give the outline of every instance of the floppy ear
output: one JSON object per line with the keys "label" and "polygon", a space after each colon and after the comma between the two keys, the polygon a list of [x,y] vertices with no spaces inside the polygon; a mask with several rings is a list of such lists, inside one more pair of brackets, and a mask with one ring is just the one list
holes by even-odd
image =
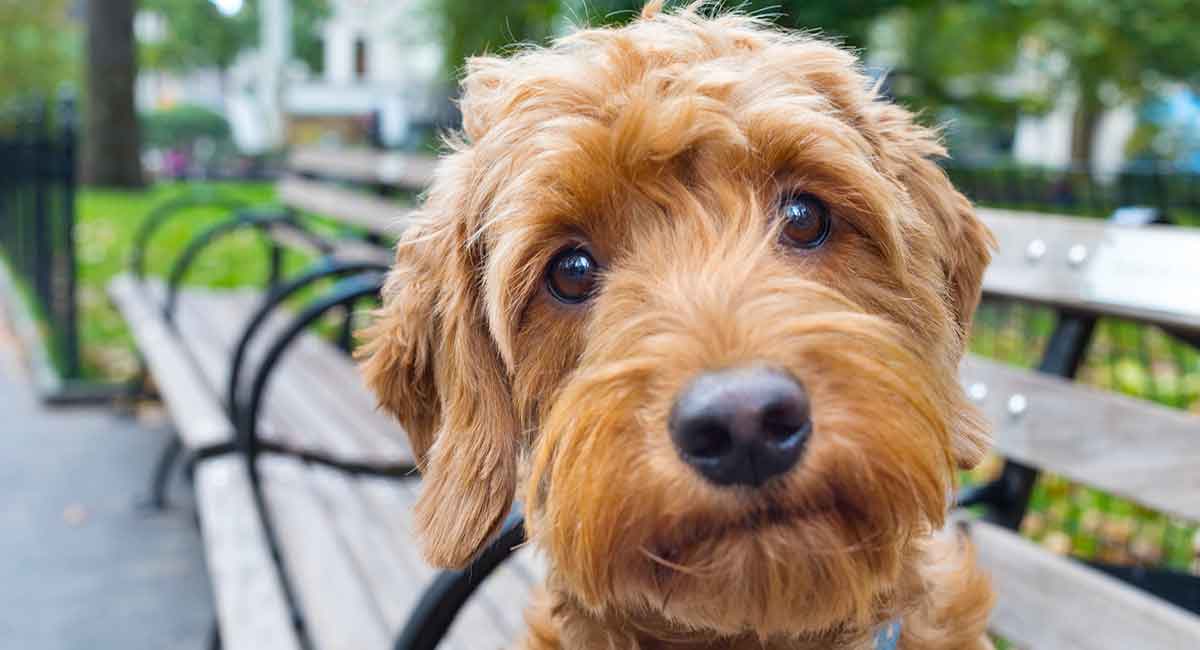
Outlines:
{"label": "floppy ear", "polygon": [[[873,124],[880,144],[879,153],[893,176],[907,189],[917,211],[929,221],[942,245],[937,248],[945,284],[943,294],[950,312],[957,322],[959,339],[956,343],[955,361],[964,353],[974,314],[981,297],[983,275],[996,244],[993,234],[979,218],[970,202],[954,187],[945,173],[934,161],[947,155],[935,131],[916,124],[908,110],[878,100],[874,105]],[[960,416],[954,443],[954,456],[959,468],[969,469],[977,465],[985,456],[990,444],[986,420],[958,390],[954,397],[960,401],[955,410]]]}
{"label": "floppy ear", "polygon": [[448,197],[463,193],[447,178],[439,178],[423,210],[426,223],[413,227],[398,246],[395,266],[386,281],[382,306],[371,326],[363,332],[362,370],[383,407],[397,417],[406,428],[423,477],[421,495],[416,506],[416,522],[427,560],[436,567],[463,568],[498,530],[510,508],[516,487],[518,433],[507,376],[486,324],[476,275],[483,255],[469,240],[466,219],[457,200]]}
{"label": "floppy ear", "polygon": [[[960,353],[964,352],[975,312],[981,298],[983,274],[991,258],[991,251],[995,245],[994,236],[977,215],[969,201],[954,188],[943,171],[932,162],[925,161],[929,168],[920,172],[921,179],[914,181],[921,189],[916,193],[922,198],[916,198],[938,222],[944,242],[948,243],[944,250],[942,263],[946,279],[946,298],[958,323],[961,334]],[[983,460],[990,446],[989,425],[975,406],[968,401],[960,390],[954,395],[959,401],[957,411],[961,415],[954,442],[955,459],[960,469],[972,469]]]}

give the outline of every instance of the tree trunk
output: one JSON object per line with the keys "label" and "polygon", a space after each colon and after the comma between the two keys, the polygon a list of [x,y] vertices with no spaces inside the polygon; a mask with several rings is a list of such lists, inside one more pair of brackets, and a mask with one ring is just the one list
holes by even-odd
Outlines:
{"label": "tree trunk", "polygon": [[86,0],[87,46],[86,80],[87,84],[87,104],[82,146],[81,175],[83,183],[100,186],[134,188],[143,186],[144,182],[140,156],[140,132],[134,100],[134,92],[137,70],[133,22],[137,0]]}
{"label": "tree trunk", "polygon": [[1078,102],[1073,117],[1071,147],[1071,162],[1074,168],[1081,171],[1091,171],[1094,145],[1098,125],[1104,113],[1104,107],[1098,96],[1098,90],[1095,84],[1081,83],[1078,88],[1079,93]]}

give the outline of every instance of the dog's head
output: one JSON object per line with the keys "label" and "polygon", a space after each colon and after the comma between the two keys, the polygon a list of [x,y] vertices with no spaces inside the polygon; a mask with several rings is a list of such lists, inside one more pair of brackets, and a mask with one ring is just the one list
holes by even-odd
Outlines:
{"label": "dog's head", "polygon": [[364,368],[383,405],[405,424],[425,474],[418,516],[427,556],[435,565],[462,566],[494,535],[522,481],[529,526],[562,583],[586,609],[657,612],[682,625],[722,631],[818,628],[868,613],[895,584],[913,541],[942,523],[956,468],[978,463],[987,443],[980,421],[961,393],[955,374],[992,238],[932,159],[944,154],[935,134],[878,96],[850,53],[814,38],[774,31],[745,16],[651,10],[626,28],[582,30],[548,48],[469,62],[462,105],[466,135],[442,161],[418,223],[402,240],[379,317],[367,334]]}

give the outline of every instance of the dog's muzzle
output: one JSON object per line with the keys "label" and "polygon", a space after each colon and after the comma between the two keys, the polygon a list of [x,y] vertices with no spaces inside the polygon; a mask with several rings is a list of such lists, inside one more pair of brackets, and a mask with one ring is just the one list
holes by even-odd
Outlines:
{"label": "dog's muzzle", "polygon": [[706,373],[693,380],[679,395],[672,410],[669,425],[672,440],[681,458],[711,483],[720,486],[739,485],[759,488],[768,481],[789,471],[799,460],[812,430],[808,395],[802,384],[788,373],[764,366],[751,366]]}

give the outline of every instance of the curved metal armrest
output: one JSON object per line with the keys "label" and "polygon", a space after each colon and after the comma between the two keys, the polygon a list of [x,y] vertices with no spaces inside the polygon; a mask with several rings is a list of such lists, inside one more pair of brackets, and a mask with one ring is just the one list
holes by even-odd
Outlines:
{"label": "curved metal armrest", "polygon": [[[249,461],[252,479],[257,481],[255,458],[265,448],[258,433],[259,415],[269,378],[290,345],[312,324],[330,310],[351,307],[360,300],[379,295],[382,288],[383,274],[369,272],[342,279],[328,292],[310,303],[288,323],[287,327],[272,342],[253,376],[249,395],[244,405],[238,404],[232,408],[241,416],[236,423],[239,434],[239,442]],[[330,460],[330,464],[337,465],[338,461]]]}
{"label": "curved metal armrest", "polygon": [[133,276],[139,280],[144,279],[146,250],[152,237],[166,223],[188,208],[203,206],[215,207],[233,213],[246,209],[249,205],[241,199],[209,190],[194,190],[188,194],[174,197],[155,207],[151,210],[135,234],[130,262],[130,266]]}
{"label": "curved metal armrest", "polygon": [[471,596],[493,571],[511,556],[526,541],[523,514],[519,505],[514,505],[497,538],[464,570],[442,571],[425,590],[393,646],[394,650],[433,650],[444,637],[459,612]]}
{"label": "curved metal armrest", "polygon": [[[308,238],[312,244],[324,252],[328,251],[328,244],[307,230],[302,223],[297,220],[294,214],[287,210],[256,211],[250,210],[239,210],[230,219],[214,224],[190,240],[170,270],[167,281],[167,293],[163,309],[167,322],[173,325],[179,287],[187,272],[198,257],[207,247],[222,238],[239,230],[250,228],[258,229],[264,232],[273,227],[282,226],[292,229]],[[272,283],[278,272],[278,258],[272,257]]]}
{"label": "curved metal armrest", "polygon": [[226,394],[227,406],[231,421],[237,423],[243,421],[239,406],[240,382],[250,343],[273,312],[288,299],[304,289],[324,279],[336,279],[368,272],[386,272],[389,268],[381,263],[366,261],[345,261],[326,256],[319,259],[298,275],[275,288],[267,294],[243,329],[233,354]]}

